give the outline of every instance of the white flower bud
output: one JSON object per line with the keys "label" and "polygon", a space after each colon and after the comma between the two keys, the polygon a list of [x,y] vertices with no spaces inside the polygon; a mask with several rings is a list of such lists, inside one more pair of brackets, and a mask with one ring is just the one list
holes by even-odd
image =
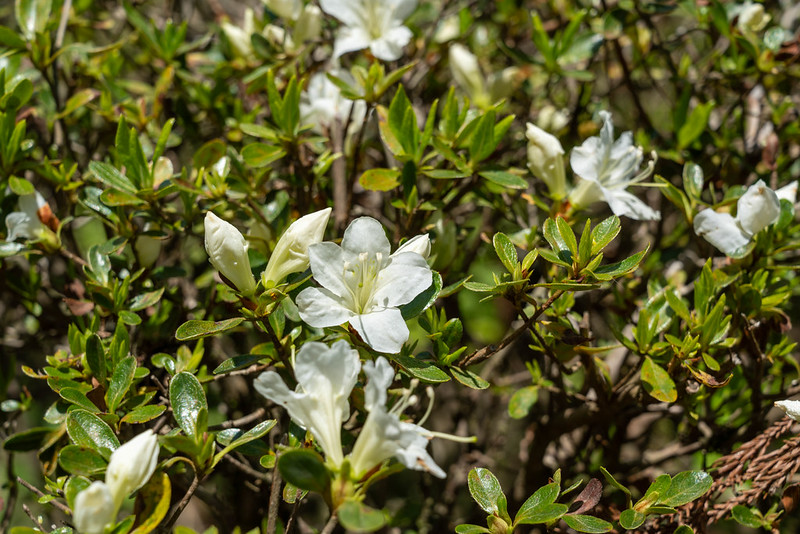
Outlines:
{"label": "white flower bud", "polygon": [[268,9],[280,17],[287,20],[294,20],[299,16],[302,5],[301,0],[262,0]]}
{"label": "white flower bud", "polygon": [[73,522],[78,532],[82,534],[102,534],[106,526],[114,521],[117,509],[114,503],[113,498],[108,486],[104,482],[96,481],[76,496],[73,513]]}
{"label": "white flower bud", "polygon": [[469,96],[475,104],[480,106],[488,103],[489,96],[486,92],[484,77],[480,69],[477,58],[465,46],[455,43],[450,46],[449,53],[449,63],[451,71],[455,80],[458,84]]}
{"label": "white flower bud", "polygon": [[562,199],[566,194],[566,182],[564,166],[564,151],[558,139],[532,123],[528,123],[526,134],[528,141],[528,167],[535,176],[544,181],[554,199]]}
{"label": "white flower bud", "polygon": [[758,32],[764,28],[768,23],[771,17],[765,13],[764,6],[758,3],[749,3],[743,7],[739,14],[737,25],[738,29],[743,33],[753,33]]}
{"label": "white flower bud", "polygon": [[170,159],[162,156],[158,158],[155,165],[153,175],[153,190],[157,190],[164,181],[171,179],[174,173],[174,169]]}
{"label": "white flower bud", "polygon": [[266,268],[262,274],[262,281],[265,287],[268,287],[270,282],[274,284],[281,282],[289,273],[305,271],[309,264],[308,249],[309,245],[321,242],[331,213],[331,207],[301,217],[291,224],[279,239],[270,258]]}
{"label": "white flower bud", "polygon": [[761,179],[746,190],[737,203],[737,214],[736,218],[743,229],[752,236],[756,234],[777,220],[780,214],[780,202],[775,192],[770,189]]}
{"label": "white flower bud", "polygon": [[797,421],[800,421],[800,401],[794,400],[786,400],[784,401],[778,401],[774,403],[777,407],[783,410],[786,414],[788,416]]}
{"label": "white flower bud", "polygon": [[156,468],[158,462],[159,446],[156,435],[148,429],[114,451],[111,456],[106,472],[106,482],[117,506],[129,495],[140,488],[149,480]]}
{"label": "white flower bud", "polygon": [[205,247],[212,265],[241,292],[247,295],[255,291],[256,283],[251,271],[247,250],[248,246],[242,234],[232,225],[221,219],[209,211],[205,218]]}
{"label": "white flower bud", "polygon": [[308,3],[300,14],[295,24],[293,35],[293,41],[298,45],[304,42],[311,41],[319,37],[322,30],[322,13],[319,7]]}
{"label": "white flower bud", "polygon": [[243,24],[241,28],[234,25],[226,21],[221,22],[220,27],[231,46],[235,55],[246,59],[250,57],[254,54],[251,41],[251,36],[254,31],[255,26],[254,21],[254,14],[252,9],[248,8],[245,11]]}
{"label": "white flower bud", "polygon": [[430,255],[431,247],[430,239],[427,233],[415,237],[407,241],[394,252],[393,255],[406,252],[414,252],[420,254],[422,257],[427,259]]}

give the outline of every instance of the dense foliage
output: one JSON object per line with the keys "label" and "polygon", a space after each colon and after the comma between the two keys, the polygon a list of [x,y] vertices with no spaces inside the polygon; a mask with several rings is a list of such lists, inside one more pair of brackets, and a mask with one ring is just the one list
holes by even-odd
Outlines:
{"label": "dense foliage", "polygon": [[800,227],[794,214],[800,168],[800,8],[793,1],[598,1],[312,0],[212,1],[17,0],[0,5],[0,402],[4,468],[0,530],[14,532],[323,532],[346,531],[429,532],[733,532],[744,527],[791,532],[797,528],[800,406],[784,400],[800,393],[796,337]]}

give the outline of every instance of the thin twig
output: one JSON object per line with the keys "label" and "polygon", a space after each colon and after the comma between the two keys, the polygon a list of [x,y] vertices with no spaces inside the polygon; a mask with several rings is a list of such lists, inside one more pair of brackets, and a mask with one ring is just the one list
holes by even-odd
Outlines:
{"label": "thin twig", "polygon": [[334,530],[337,524],[338,520],[336,513],[334,511],[323,529],[320,534],[331,534]]}
{"label": "thin twig", "polygon": [[[20,477],[17,477],[17,481],[30,491],[34,493],[39,497],[44,497],[47,495],[41,491],[37,488]],[[69,516],[73,514],[69,507],[60,502],[56,500],[51,500],[47,503],[50,504]]]}
{"label": "thin twig", "polygon": [[84,259],[74,253],[63,247],[59,249],[60,253],[68,259],[81,266],[85,267],[89,265]]}
{"label": "thin twig", "polygon": [[22,505],[24,511],[35,525],[43,532],[51,532],[43,524],[40,520],[36,518],[30,509],[26,504]]}
{"label": "thin twig", "polygon": [[278,515],[278,510],[280,502],[281,490],[281,484],[282,480],[278,470],[274,469],[273,471],[269,502],[266,534],[275,534],[276,530]]}
{"label": "thin twig", "polygon": [[475,351],[462,360],[457,366],[464,368],[484,361],[497,352],[508,346],[532,326],[535,322],[557,299],[563,295],[564,290],[558,290],[539,308],[522,325],[497,344],[488,345]]}
{"label": "thin twig", "polygon": [[216,425],[209,426],[208,430],[215,430],[235,428],[263,418],[267,414],[266,408],[262,407],[249,414],[237,419],[226,421]]}
{"label": "thin twig", "polygon": [[186,493],[179,503],[174,506],[167,520],[159,529],[163,532],[169,532],[188,504],[200,484],[201,481],[197,474],[196,470],[195,470],[192,482]]}
{"label": "thin twig", "polygon": [[270,366],[267,364],[262,364],[260,365],[254,364],[249,367],[242,369],[235,370],[227,373],[223,373],[213,376],[212,380],[215,381],[223,379],[228,377],[235,376],[241,376],[253,374],[260,372]]}

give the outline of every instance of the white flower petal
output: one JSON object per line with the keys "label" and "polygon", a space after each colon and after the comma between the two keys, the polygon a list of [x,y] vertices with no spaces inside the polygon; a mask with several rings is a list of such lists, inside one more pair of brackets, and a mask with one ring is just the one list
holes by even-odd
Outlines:
{"label": "white flower petal", "polygon": [[105,482],[95,481],[89,487],[78,493],[75,499],[73,514],[73,522],[77,530],[82,534],[102,534],[107,526],[115,520],[116,511],[111,492]]}
{"label": "white flower petal", "polygon": [[373,306],[386,307],[397,307],[409,303],[418,295],[430,287],[432,280],[432,273],[425,259],[420,255],[414,252],[404,252],[400,254],[392,254],[390,263],[378,273],[375,287],[371,301]]}
{"label": "white flower petal", "polygon": [[388,308],[383,310],[355,316],[350,319],[350,323],[366,343],[376,351],[394,354],[399,353],[403,345],[408,340],[409,331],[400,311],[396,308]]}
{"label": "white flower petal", "polygon": [[245,294],[251,294],[255,291],[256,283],[250,267],[249,257],[247,253],[248,245],[241,233],[231,224],[219,218],[213,212],[208,212],[204,220],[205,246],[210,261],[216,270],[226,277],[238,290]]}
{"label": "white flower petal", "polygon": [[308,253],[310,266],[315,280],[323,287],[339,297],[344,297],[350,293],[344,279],[344,268],[345,256],[342,248],[335,244],[330,242],[323,242],[309,246]]}
{"label": "white flower petal", "polygon": [[796,202],[798,187],[798,181],[796,180],[787,185],[775,191],[776,194],[779,200],[788,200],[793,206]]}
{"label": "white flower petal", "polygon": [[324,288],[312,288],[302,290],[295,301],[300,315],[303,321],[310,325],[318,328],[336,326],[348,321],[355,313],[348,308],[342,305],[342,300],[339,296]]}
{"label": "white flower petal", "polygon": [[614,214],[618,216],[626,216],[635,220],[660,220],[660,212],[651,208],[646,204],[634,195],[624,190],[616,190],[602,189],[606,201]]}
{"label": "white flower petal", "polygon": [[339,340],[329,347],[323,343],[317,342],[306,342],[297,354],[294,369],[296,378],[303,391],[317,393],[326,387],[332,387],[331,391],[339,409],[345,417],[349,412],[347,400],[349,395],[356,383],[361,366],[358,352],[354,349],[344,340]]}
{"label": "white flower petal", "polygon": [[385,407],[387,399],[387,390],[394,380],[395,372],[385,357],[378,357],[374,362],[368,361],[364,363],[363,370],[368,379],[364,390],[365,396],[365,405],[370,412],[377,407]]}
{"label": "white flower petal", "polygon": [[349,26],[357,26],[361,24],[361,13],[359,8],[363,7],[359,3],[352,0],[319,0],[320,8],[326,13],[334,17]]}
{"label": "white flower petal", "polygon": [[718,213],[711,209],[706,209],[695,216],[693,224],[695,233],[703,238],[719,250],[729,256],[734,256],[750,242],[750,236],[745,233],[739,226],[736,220],[728,213]]}
{"label": "white flower petal", "polygon": [[797,421],[800,421],[800,401],[794,400],[787,400],[783,401],[778,401],[773,404],[778,407],[784,411],[786,415]]}
{"label": "white flower petal", "polygon": [[369,47],[372,42],[368,33],[365,29],[358,27],[342,27],[339,32],[334,43],[333,58],[335,59],[340,57],[346,53],[364,49]]}
{"label": "white flower petal", "polygon": [[382,0],[389,6],[391,6],[393,19],[401,23],[413,13],[417,5],[417,0]]}
{"label": "white flower petal", "polygon": [[342,250],[350,255],[357,256],[365,252],[370,255],[380,254],[385,258],[389,258],[391,247],[382,225],[376,220],[370,217],[361,217],[352,221],[344,233],[341,246]]}
{"label": "white flower petal", "polygon": [[396,250],[390,257],[394,257],[405,252],[414,252],[427,259],[429,257],[431,249],[431,242],[428,234],[421,234],[407,241]]}
{"label": "white flower petal", "polygon": [[375,57],[384,61],[395,61],[402,57],[404,48],[410,41],[414,34],[406,26],[397,26],[385,32],[380,38],[373,40],[370,44],[370,50]]}
{"label": "white flower petal", "polygon": [[578,175],[582,179],[594,182],[598,182],[598,170],[602,164],[602,157],[601,152],[602,148],[601,139],[598,137],[590,137],[584,141],[582,145],[573,149],[570,155],[570,164],[574,173]]}
{"label": "white flower petal", "polygon": [[751,186],[747,190],[739,199],[737,205],[737,214],[736,218],[743,230],[751,235],[756,234],[776,221],[780,214],[780,202],[775,192],[765,185],[764,181],[760,180]]}
{"label": "white flower petal", "polygon": [[112,453],[106,472],[105,479],[116,504],[118,505],[133,492],[139,489],[150,479],[158,464],[159,448],[157,437],[152,431],[148,429],[121,446]]}

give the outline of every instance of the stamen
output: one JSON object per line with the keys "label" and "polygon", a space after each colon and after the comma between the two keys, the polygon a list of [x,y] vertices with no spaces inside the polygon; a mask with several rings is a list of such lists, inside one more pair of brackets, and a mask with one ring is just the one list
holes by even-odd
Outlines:
{"label": "stamen", "polygon": [[417,424],[421,427],[423,425],[429,416],[431,414],[434,400],[434,392],[432,387],[428,386],[426,389],[426,393],[429,399],[428,406],[426,411]]}
{"label": "stamen", "polygon": [[426,434],[431,438],[435,437],[461,443],[473,443],[477,442],[477,436],[472,436],[464,437],[460,436],[432,431],[426,429]]}

